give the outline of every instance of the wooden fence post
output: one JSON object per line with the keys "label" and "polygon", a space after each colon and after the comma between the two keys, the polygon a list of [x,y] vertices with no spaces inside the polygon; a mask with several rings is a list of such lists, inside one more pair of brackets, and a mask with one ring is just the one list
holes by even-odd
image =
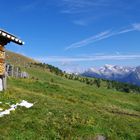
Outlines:
{"label": "wooden fence post", "polygon": [[7,88],[7,76],[4,76],[2,82],[3,80],[3,90],[6,90]]}

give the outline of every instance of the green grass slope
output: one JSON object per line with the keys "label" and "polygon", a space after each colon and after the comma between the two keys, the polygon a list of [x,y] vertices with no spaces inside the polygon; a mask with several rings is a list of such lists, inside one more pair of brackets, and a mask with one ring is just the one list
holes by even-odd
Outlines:
{"label": "green grass slope", "polygon": [[139,134],[140,130],[140,94],[135,94],[118,92],[114,90],[108,90],[103,87],[99,88],[81,83],[77,81],[69,80],[62,77],[57,76],[45,70],[38,67],[33,67],[29,68],[23,68],[28,72],[32,78],[28,79],[22,79],[8,78],[8,90],[0,94],[0,101],[5,102],[18,102],[21,100],[26,100],[32,103],[35,103],[33,107],[28,109],[23,107],[20,107],[9,115],[0,118],[0,139],[7,140],[54,140],[58,139],[63,140],[93,140],[95,136],[99,135],[103,135],[109,140],[139,140],[140,136]]}

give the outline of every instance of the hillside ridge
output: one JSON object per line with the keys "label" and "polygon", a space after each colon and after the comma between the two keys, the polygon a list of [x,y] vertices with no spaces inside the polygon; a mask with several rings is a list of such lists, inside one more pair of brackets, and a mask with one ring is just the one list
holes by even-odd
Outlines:
{"label": "hillside ridge", "polygon": [[101,137],[110,140],[138,140],[140,127],[139,123],[140,111],[139,105],[140,99],[140,94],[136,94],[121,92],[111,88],[107,89],[105,84],[102,80],[99,87],[97,78],[97,83],[90,85],[91,79],[89,78],[77,77],[74,75],[67,75],[66,73],[62,73],[56,68],[50,65],[38,63],[37,64],[33,64],[26,67],[22,66],[20,67],[30,74],[30,78],[18,78],[8,77],[8,89],[3,93],[5,94],[0,94],[0,102],[5,103],[4,105],[0,103],[0,108],[7,108],[7,104],[20,102],[24,100],[34,104],[30,109],[28,109],[21,107],[14,111],[10,115],[6,115],[0,119],[0,129],[1,139],[19,139],[23,140],[27,139],[33,140],[35,139],[40,140],[44,139],[51,140],[57,139],[62,140],[68,139],[69,140],[85,140],[96,139],[97,137]]}
{"label": "hillside ridge", "polygon": [[6,51],[6,63],[10,63],[15,65],[18,66],[25,66],[31,63],[37,63],[38,61],[28,57],[21,54],[17,53],[7,50]]}

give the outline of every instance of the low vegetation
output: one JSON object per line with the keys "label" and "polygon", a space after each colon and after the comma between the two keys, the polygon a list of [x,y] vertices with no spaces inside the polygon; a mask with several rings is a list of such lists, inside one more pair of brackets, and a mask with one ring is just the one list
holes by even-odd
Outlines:
{"label": "low vegetation", "polygon": [[8,77],[8,90],[0,94],[0,99],[4,102],[10,101],[11,102],[16,102],[22,100],[26,100],[29,102],[34,103],[34,106],[28,109],[23,107],[19,107],[9,115],[0,118],[0,139],[5,140],[53,140],[57,139],[64,140],[89,140],[94,139],[97,135],[101,135],[105,137],[109,140],[139,140],[140,136],[139,134],[140,128],[140,94],[129,93],[117,91],[116,89],[106,87],[106,82],[101,81],[99,88],[98,89],[96,84],[91,85],[86,82],[80,82],[80,80],[71,80],[65,76],[60,73],[56,75],[54,71],[47,68],[43,68],[39,66],[35,65],[29,65],[29,67],[22,67],[23,70],[29,73],[30,77],[29,79],[24,79]]}
{"label": "low vegetation", "polygon": [[91,78],[85,77],[78,75],[72,74],[68,74],[64,72],[56,67],[43,63],[31,63],[30,67],[31,66],[37,66],[41,68],[46,69],[55,74],[66,78],[72,80],[74,80],[82,82],[92,86],[92,85],[96,85],[97,88],[104,87],[108,89],[112,89],[123,92],[130,93],[140,93],[140,87],[138,86],[125,83],[124,83],[108,80],[96,78]]}

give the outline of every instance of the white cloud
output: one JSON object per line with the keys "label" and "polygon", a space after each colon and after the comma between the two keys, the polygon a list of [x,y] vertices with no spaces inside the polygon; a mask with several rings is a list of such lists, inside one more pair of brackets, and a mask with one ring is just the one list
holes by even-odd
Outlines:
{"label": "white cloud", "polygon": [[125,33],[135,31],[140,31],[140,23],[136,23],[134,24],[133,24],[129,26],[122,29],[115,34],[117,35]]}
{"label": "white cloud", "polygon": [[62,1],[64,8],[65,6],[65,10],[62,10],[62,13],[71,14],[79,13],[84,12],[90,11],[88,10],[90,9],[94,9],[96,7],[103,7],[103,6],[105,7],[111,4],[113,2],[110,2],[110,0],[103,1],[101,0],[61,0],[61,3]]}
{"label": "white cloud", "polygon": [[95,42],[98,42],[105,39],[109,38],[113,36],[115,36],[126,33],[134,31],[140,31],[140,23],[136,23],[138,24],[133,24],[130,26],[126,27],[122,29],[120,29],[117,31],[109,31],[111,30],[104,31],[98,34],[93,36],[80,41],[79,42],[73,43],[64,49],[67,50],[76,48],[80,48],[86,46]]}
{"label": "white cloud", "polygon": [[29,11],[34,10],[40,6],[37,6],[41,3],[40,2],[39,0],[35,0],[35,1],[28,3],[27,4],[22,6],[21,8],[20,6],[21,11]]}
{"label": "white cloud", "polygon": [[101,40],[109,37],[113,34],[108,30],[109,31],[105,31],[93,36],[88,38],[72,44],[70,46],[66,47],[66,51],[67,50],[74,48],[79,48],[90,44]]}
{"label": "white cloud", "polygon": [[64,62],[62,63],[66,62],[64,63],[69,62],[77,62],[92,61],[97,61],[101,60],[99,61],[110,60],[129,60],[140,59],[140,54],[134,54],[124,55],[117,54],[113,55],[96,55],[84,57],[71,57],[55,56],[45,57],[41,57],[33,58],[39,61],[47,63],[52,62]]}
{"label": "white cloud", "polygon": [[135,23],[134,25],[133,23],[133,28],[136,30],[140,31],[140,23]]}
{"label": "white cloud", "polygon": [[87,21],[85,20],[74,20],[73,23],[77,25],[84,26],[88,25],[87,24]]}

